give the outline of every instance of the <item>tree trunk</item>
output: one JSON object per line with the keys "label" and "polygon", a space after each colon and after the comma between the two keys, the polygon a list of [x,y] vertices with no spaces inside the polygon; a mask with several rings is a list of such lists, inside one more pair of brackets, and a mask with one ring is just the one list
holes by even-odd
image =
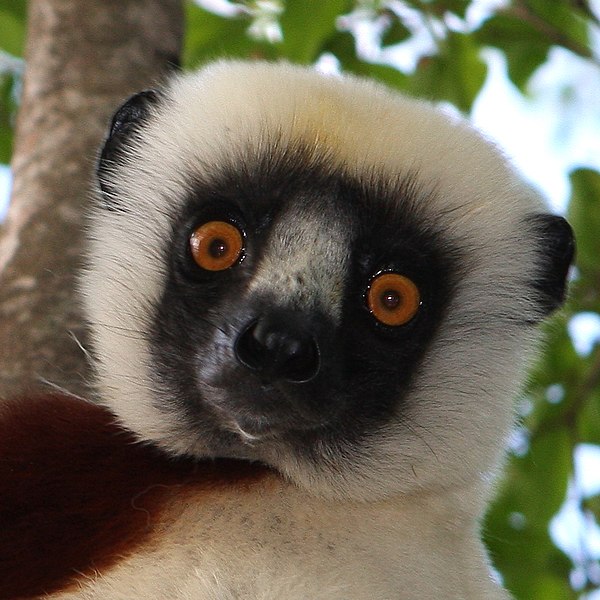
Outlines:
{"label": "tree trunk", "polygon": [[89,395],[90,368],[83,349],[87,342],[75,288],[76,274],[81,262],[83,214],[88,203],[97,150],[114,109],[130,94],[155,84],[179,58],[183,28],[183,12],[180,0],[31,0],[29,9],[24,86],[17,124],[13,160],[14,188],[7,219],[0,232],[0,397],[9,397],[47,385],[59,386],[79,395]]}

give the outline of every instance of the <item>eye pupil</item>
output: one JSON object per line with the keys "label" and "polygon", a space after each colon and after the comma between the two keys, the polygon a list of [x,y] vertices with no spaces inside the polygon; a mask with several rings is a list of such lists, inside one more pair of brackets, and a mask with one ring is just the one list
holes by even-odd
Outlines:
{"label": "eye pupil", "polygon": [[400,294],[393,290],[386,290],[381,297],[381,303],[382,307],[389,310],[393,310],[397,308],[400,304],[401,300]]}
{"label": "eye pupil", "polygon": [[209,246],[208,251],[211,257],[217,259],[222,257],[227,254],[228,250],[228,245],[226,241],[217,238],[212,241]]}

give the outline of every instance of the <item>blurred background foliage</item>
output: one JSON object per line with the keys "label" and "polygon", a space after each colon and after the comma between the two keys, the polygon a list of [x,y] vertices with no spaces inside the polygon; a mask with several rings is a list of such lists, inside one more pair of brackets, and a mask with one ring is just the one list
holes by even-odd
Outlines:
{"label": "blurred background foliage", "polygon": [[[375,78],[410,95],[449,103],[468,116],[489,72],[484,49],[495,48],[504,54],[509,78],[523,96],[529,95],[532,76],[548,61],[551,50],[559,47],[591,65],[596,88],[600,77],[600,24],[597,4],[590,0],[379,0],[197,0],[186,4],[187,32],[182,66],[189,69],[215,57],[282,58],[332,71],[348,71]],[[498,488],[498,495],[485,520],[483,531],[499,577],[519,600],[600,599],[600,457],[600,418],[600,333],[578,342],[577,331],[600,324],[600,173],[590,168],[579,168],[570,172],[571,196],[565,211],[578,236],[578,252],[568,304],[547,326],[545,352],[532,369],[527,387],[517,406],[520,420],[510,441],[506,473]],[[23,45],[26,22],[25,0],[0,0],[0,163],[8,163],[23,68]],[[567,112],[572,91],[567,85],[558,92]],[[591,96],[600,116],[600,98]]]}

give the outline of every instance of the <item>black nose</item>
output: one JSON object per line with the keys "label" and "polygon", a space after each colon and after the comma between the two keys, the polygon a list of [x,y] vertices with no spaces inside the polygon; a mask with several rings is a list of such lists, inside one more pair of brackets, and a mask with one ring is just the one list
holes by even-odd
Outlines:
{"label": "black nose", "polygon": [[263,316],[253,321],[243,329],[236,341],[235,352],[238,361],[249,369],[273,380],[281,379],[296,383],[305,383],[315,378],[320,370],[319,346],[314,336],[309,332],[306,323],[295,314],[289,315]]}

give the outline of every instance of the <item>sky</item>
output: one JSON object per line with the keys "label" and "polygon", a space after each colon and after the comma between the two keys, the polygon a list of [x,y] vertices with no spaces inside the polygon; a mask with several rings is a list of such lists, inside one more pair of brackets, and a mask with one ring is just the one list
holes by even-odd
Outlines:
{"label": "sky", "polygon": [[10,192],[11,182],[11,173],[9,167],[6,165],[0,164],[0,222],[2,221],[8,206],[8,201]]}
{"label": "sky", "polygon": [[600,69],[560,48],[550,50],[548,61],[534,74],[529,86],[529,97],[524,97],[506,77],[506,62],[502,52],[491,49],[485,50],[483,56],[489,68],[488,78],[474,105],[471,116],[473,123],[506,150],[511,158],[525,176],[543,193],[550,205],[555,211],[564,212],[569,196],[568,172],[574,168],[584,166],[600,169]]}

